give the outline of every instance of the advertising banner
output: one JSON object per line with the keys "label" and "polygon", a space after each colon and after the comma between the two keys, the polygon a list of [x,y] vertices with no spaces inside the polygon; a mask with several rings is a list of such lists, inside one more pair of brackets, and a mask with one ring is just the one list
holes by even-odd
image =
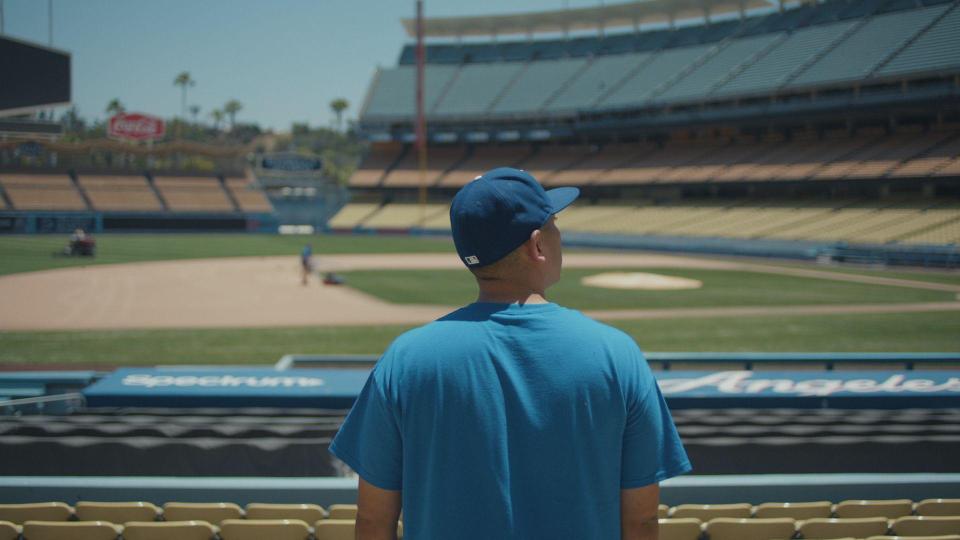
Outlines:
{"label": "advertising banner", "polygon": [[161,139],[165,133],[165,124],[163,118],[141,113],[129,113],[121,112],[110,118],[108,126],[108,136],[112,138],[137,141],[149,141]]}

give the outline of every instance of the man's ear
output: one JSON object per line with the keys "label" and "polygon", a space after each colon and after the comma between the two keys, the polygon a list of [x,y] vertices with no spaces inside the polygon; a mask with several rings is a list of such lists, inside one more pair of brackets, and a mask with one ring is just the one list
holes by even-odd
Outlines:
{"label": "man's ear", "polygon": [[528,247],[528,254],[533,261],[542,262],[545,258],[542,244],[543,240],[541,231],[538,229],[532,232],[527,243]]}

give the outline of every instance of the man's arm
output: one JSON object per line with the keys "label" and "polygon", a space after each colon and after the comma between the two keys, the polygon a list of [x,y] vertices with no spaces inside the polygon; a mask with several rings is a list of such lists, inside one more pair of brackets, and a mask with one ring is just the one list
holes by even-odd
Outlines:
{"label": "man's arm", "polygon": [[659,498],[659,486],[657,483],[638,488],[621,490],[621,540],[659,540],[658,516]]}
{"label": "man's arm", "polygon": [[402,504],[401,491],[395,491],[385,490],[372,485],[361,478],[359,482],[358,512],[356,522],[356,540],[396,540],[398,521]]}

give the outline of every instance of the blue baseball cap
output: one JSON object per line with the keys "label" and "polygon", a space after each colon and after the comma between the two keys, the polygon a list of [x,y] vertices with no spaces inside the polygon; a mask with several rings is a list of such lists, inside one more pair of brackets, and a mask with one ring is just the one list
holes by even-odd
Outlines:
{"label": "blue baseball cap", "polygon": [[534,230],[541,228],[549,218],[569,205],[579,196],[579,189],[572,187],[555,188],[547,191],[528,173],[522,170],[506,167],[491,170],[464,186],[455,196],[451,204],[450,215],[453,237],[457,252],[464,264],[471,268],[483,267],[496,262],[510,253],[525,242]]}

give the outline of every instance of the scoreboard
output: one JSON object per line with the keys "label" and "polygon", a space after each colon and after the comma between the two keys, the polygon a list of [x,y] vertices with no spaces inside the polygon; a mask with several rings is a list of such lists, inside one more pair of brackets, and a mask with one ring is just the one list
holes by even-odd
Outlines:
{"label": "scoreboard", "polygon": [[69,53],[7,37],[0,37],[0,115],[27,112],[39,107],[67,104],[71,101],[71,57]]}

